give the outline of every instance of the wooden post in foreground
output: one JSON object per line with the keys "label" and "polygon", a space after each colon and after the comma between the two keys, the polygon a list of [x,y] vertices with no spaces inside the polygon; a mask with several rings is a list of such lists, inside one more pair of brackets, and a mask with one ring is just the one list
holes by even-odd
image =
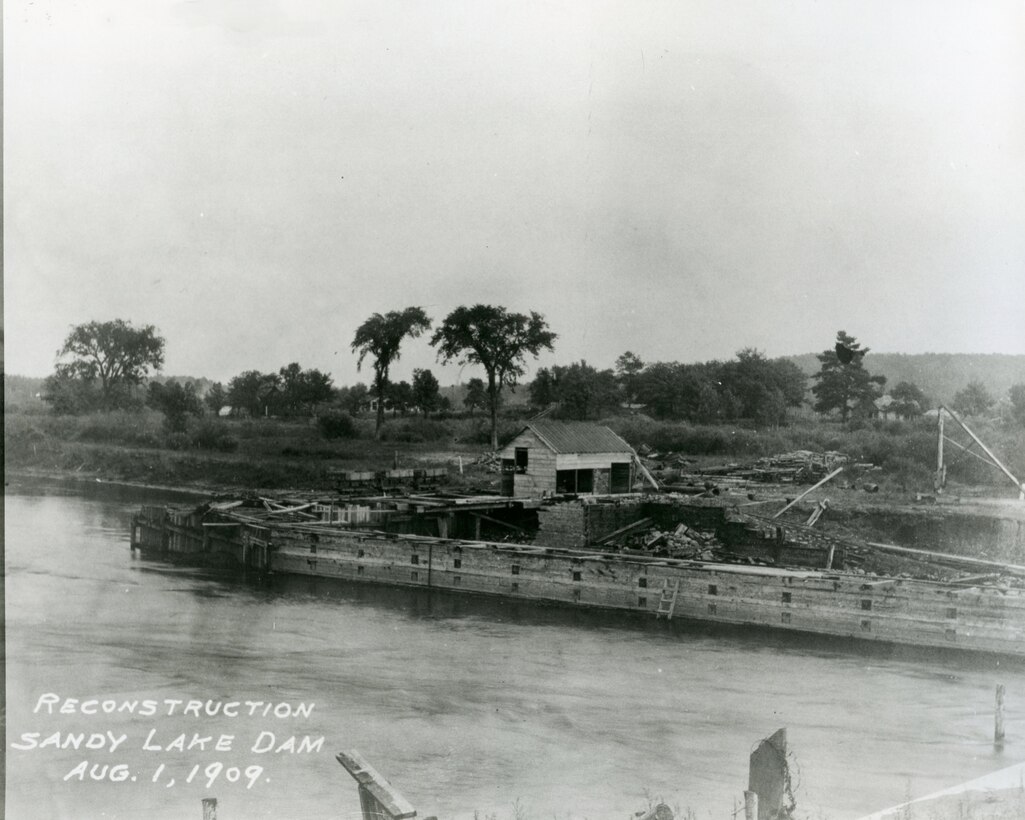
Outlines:
{"label": "wooden post in foreground", "polygon": [[[785,797],[787,778],[787,744],[786,729],[782,728],[767,739],[760,742],[755,750],[750,756],[749,782],[748,791],[757,795],[757,820],[774,820],[779,816]],[[745,799],[745,813],[747,810],[747,803]]]}
{"label": "wooden post in foreground", "polygon": [[400,794],[356,751],[337,753],[336,758],[339,762],[357,782],[363,820],[403,820],[416,817],[417,812],[405,798]]}
{"label": "wooden post in foreground", "polygon": [[1004,726],[1004,706],[1005,686],[999,683],[996,687],[995,722],[994,737],[994,744],[1000,745],[1003,743],[1005,735]]}
{"label": "wooden post in foreground", "polygon": [[660,803],[654,807],[650,809],[645,813],[635,815],[635,820],[674,820],[674,816],[670,807],[664,803]]}
{"label": "wooden post in foreground", "polygon": [[744,791],[744,816],[745,820],[757,820],[758,814],[758,794],[752,791]]}
{"label": "wooden post in foreground", "polygon": [[217,820],[217,798],[203,798],[202,801],[203,820]]}

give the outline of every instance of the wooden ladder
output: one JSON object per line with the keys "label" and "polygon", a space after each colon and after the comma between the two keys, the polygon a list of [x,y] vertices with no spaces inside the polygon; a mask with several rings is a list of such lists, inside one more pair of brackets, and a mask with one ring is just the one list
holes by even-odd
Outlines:
{"label": "wooden ladder", "polygon": [[676,578],[671,587],[669,579],[665,579],[656,613],[656,618],[664,618],[669,621],[673,615],[678,594],[680,581]]}

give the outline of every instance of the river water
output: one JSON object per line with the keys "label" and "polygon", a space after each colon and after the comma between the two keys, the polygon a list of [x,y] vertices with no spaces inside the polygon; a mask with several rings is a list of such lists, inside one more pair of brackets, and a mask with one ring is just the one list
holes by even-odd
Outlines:
{"label": "river water", "polygon": [[[794,791],[800,818],[851,818],[1025,760],[1025,669],[1018,663],[951,654],[855,648],[846,643],[655,623],[650,620],[308,579],[249,580],[228,572],[180,567],[131,555],[128,543],[129,516],[145,500],[138,493],[13,483],[6,493],[7,816],[31,818],[201,818],[201,798],[217,797],[219,818],[358,818],[355,784],[333,757],[336,751],[357,749],[418,809],[420,816],[508,820],[625,817],[662,798],[682,817],[729,819],[747,784],[748,756],[757,741],[786,726],[790,741]],[[1007,685],[1007,741],[1001,750],[992,745],[995,684]],[[193,699],[204,704],[199,715],[184,710]]]}

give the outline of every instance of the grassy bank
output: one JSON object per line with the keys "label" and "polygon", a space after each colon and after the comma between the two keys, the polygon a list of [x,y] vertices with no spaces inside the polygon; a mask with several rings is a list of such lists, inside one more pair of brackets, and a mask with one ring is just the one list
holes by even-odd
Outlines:
{"label": "grassy bank", "polygon": [[[448,424],[401,419],[389,424],[384,439],[373,438],[371,420],[357,420],[354,438],[326,439],[317,425],[308,421],[191,419],[185,432],[166,432],[161,414],[147,411],[137,413],[112,413],[77,417],[65,416],[8,414],[5,418],[5,459],[7,468],[54,473],[91,474],[107,480],[176,486],[198,486],[213,488],[333,489],[338,479],[331,473],[340,470],[378,470],[393,467],[442,466],[461,457],[468,464],[480,454],[479,444],[457,441]],[[466,481],[474,479],[473,470],[467,469]]]}
{"label": "grassy bank", "polygon": [[[394,467],[433,467],[464,463],[463,482],[470,486],[498,488],[497,476],[471,464],[487,449],[488,432],[483,418],[389,418],[379,439],[374,438],[372,418],[358,418],[346,423],[343,437],[312,420],[191,418],[184,431],[167,432],[163,417],[153,410],[76,416],[58,416],[42,413],[8,413],[5,417],[5,461],[8,469],[87,474],[113,480],[169,485],[235,488],[332,489],[337,479],[331,474],[340,470],[379,470]],[[603,420],[636,448],[645,446],[660,453],[670,452],[705,463],[750,462],[758,458],[801,449],[845,452],[857,461],[877,464],[879,481],[887,490],[930,491],[936,458],[936,422],[870,422],[846,428],[831,420],[803,419],[789,426],[769,429],[658,422],[640,415]],[[952,485],[979,485],[1003,494],[1014,490],[998,470],[948,444],[948,476]],[[1016,475],[1025,476],[1025,434],[996,424],[978,423],[972,427]],[[523,419],[505,418],[501,423],[500,437],[505,441],[522,428]],[[950,433],[967,444],[964,434]]]}

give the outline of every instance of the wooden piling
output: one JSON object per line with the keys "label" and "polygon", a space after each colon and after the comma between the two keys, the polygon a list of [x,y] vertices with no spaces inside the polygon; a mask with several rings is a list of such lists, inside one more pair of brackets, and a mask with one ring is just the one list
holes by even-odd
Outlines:
{"label": "wooden piling", "polygon": [[779,817],[785,799],[788,767],[787,760],[787,733],[785,728],[781,728],[769,738],[762,740],[751,754],[749,764],[749,780],[748,791],[757,795],[757,820],[774,820]]}
{"label": "wooden piling", "polygon": [[758,794],[752,791],[744,791],[744,816],[745,820],[757,820],[758,816]]}
{"label": "wooden piling", "polygon": [[1003,743],[1005,737],[1004,722],[1004,708],[1005,686],[999,683],[996,687],[995,712],[994,743],[999,745]]}
{"label": "wooden piling", "polygon": [[203,798],[202,801],[203,820],[217,820],[217,798]]}
{"label": "wooden piling", "polygon": [[408,820],[415,817],[417,812],[404,797],[400,794],[356,751],[336,753],[336,759],[358,783],[357,788],[360,801],[363,820]]}

